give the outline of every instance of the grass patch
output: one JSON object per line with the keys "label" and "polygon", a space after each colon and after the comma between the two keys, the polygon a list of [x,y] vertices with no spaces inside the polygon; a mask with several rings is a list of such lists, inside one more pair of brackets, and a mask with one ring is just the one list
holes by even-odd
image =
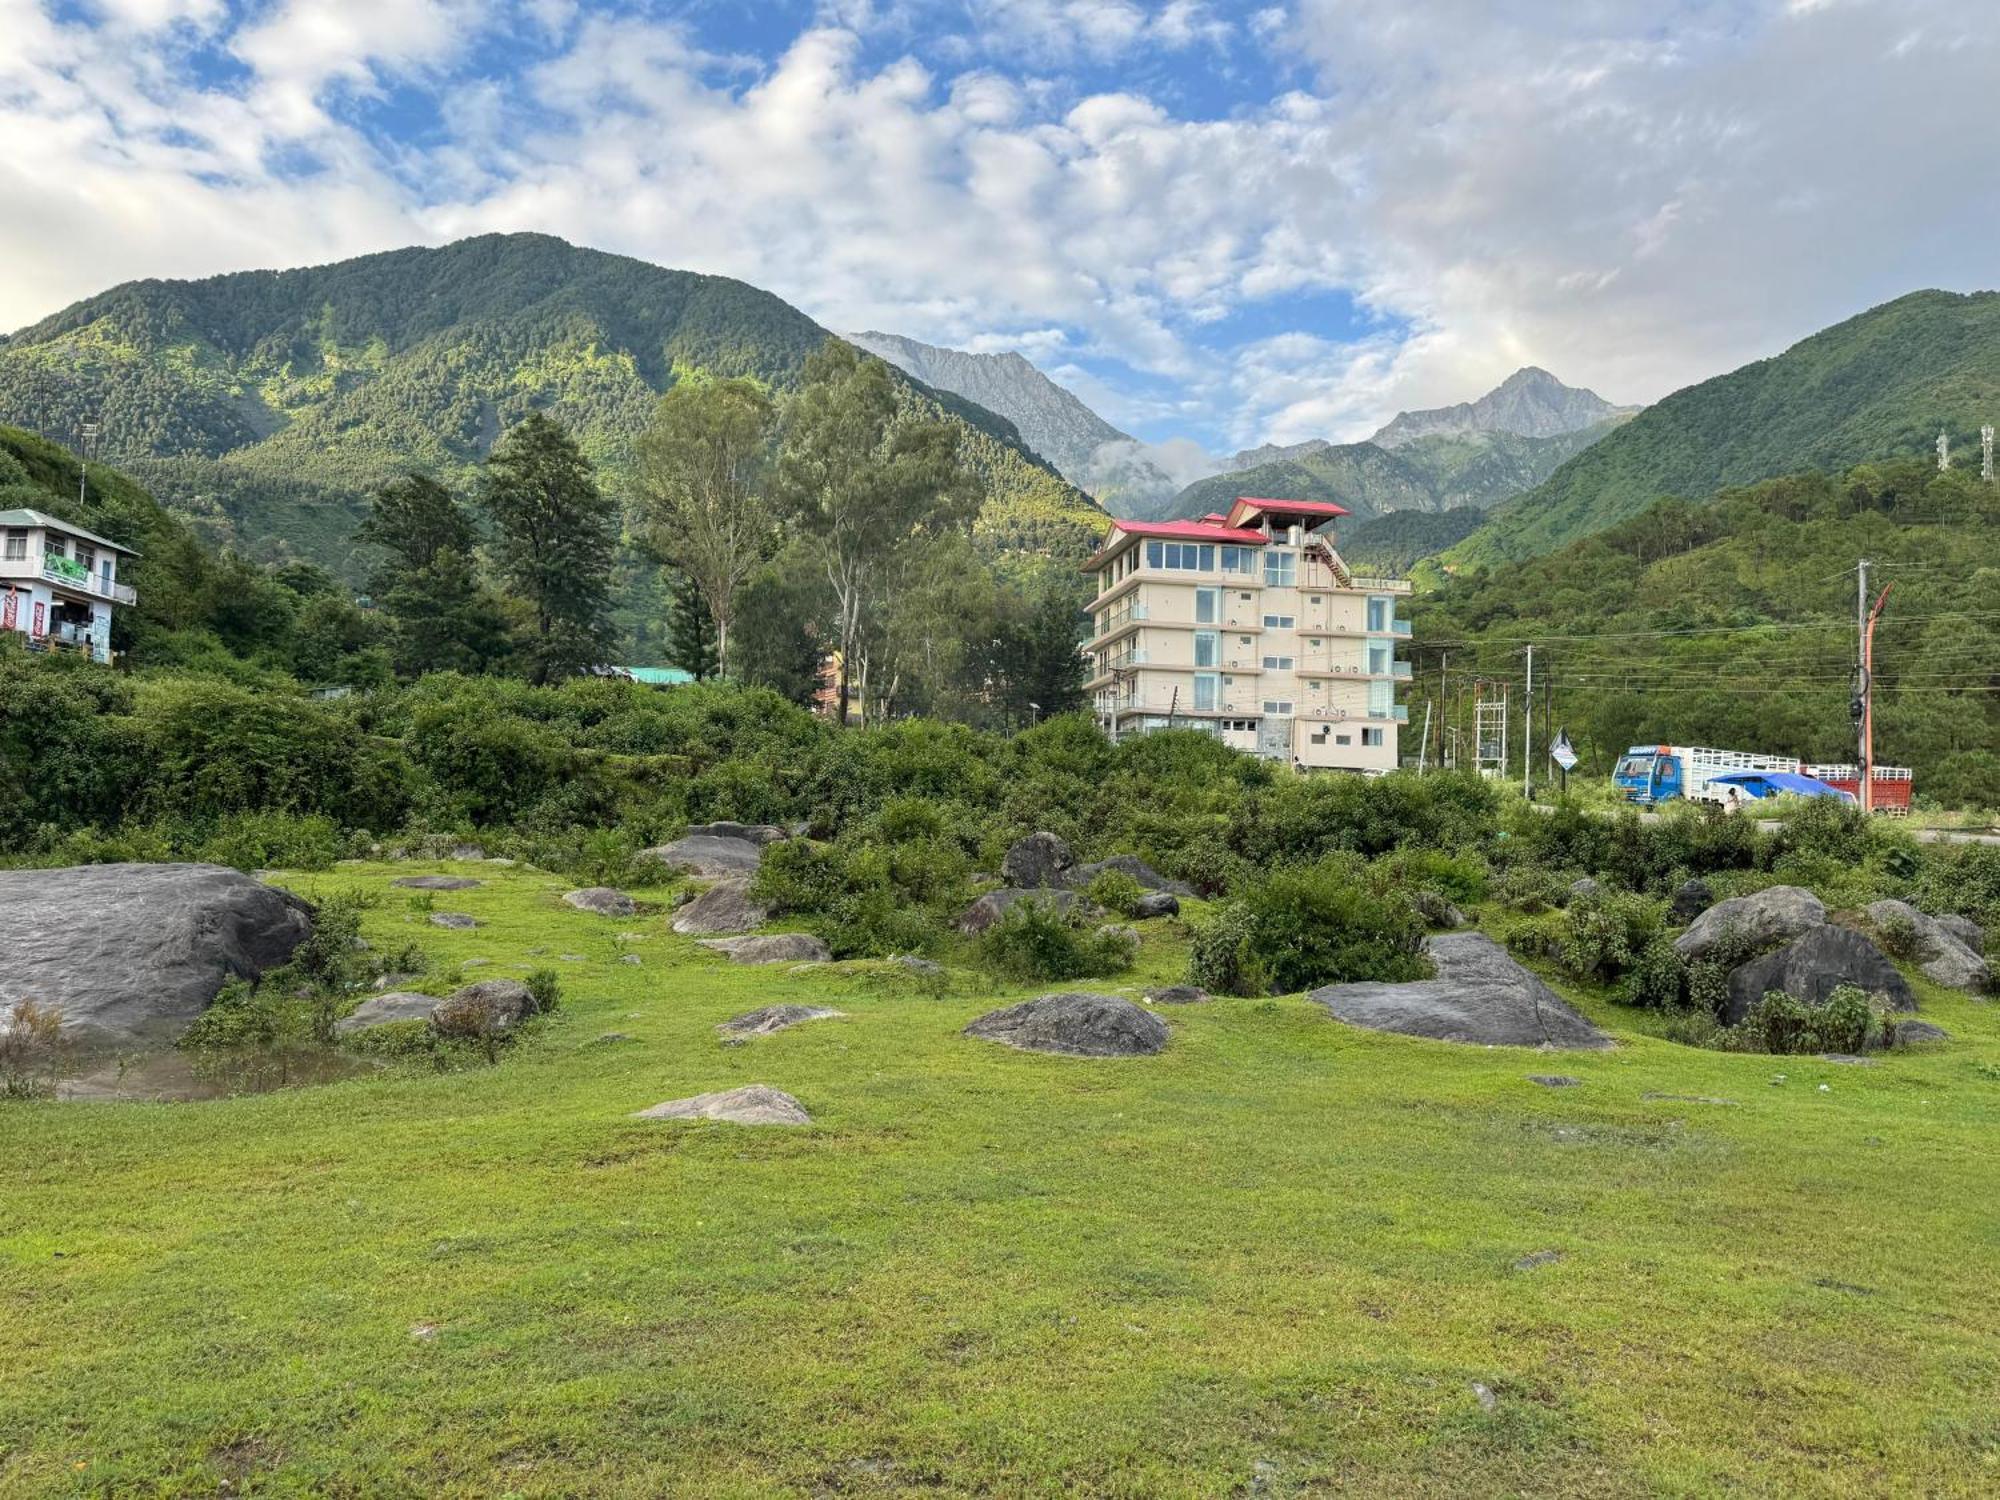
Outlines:
{"label": "grass patch", "polygon": [[[1561,985],[1621,1046],[1558,1058],[1381,1036],[1342,1026],[1302,998],[1224,1000],[1165,1012],[1174,1040],[1158,1058],[1104,1061],[1024,1055],[958,1035],[973,1016],[1042,988],[997,985],[956,948],[931,988],[879,961],[801,970],[734,966],[671,933],[665,911],[614,921],[564,907],[561,880],[533,870],[459,865],[488,883],[450,898],[483,926],[451,932],[392,898],[363,911],[363,936],[382,951],[418,941],[433,957],[426,983],[554,969],[563,1004],[496,1064],[440,1073],[411,1062],[325,1088],[187,1104],[15,1102],[0,1109],[0,1495],[319,1493],[360,1495],[1261,1494],[1973,1493],[1990,1487],[1999,1457],[2000,1311],[1989,1294],[2000,1267],[1987,1144],[2000,1120],[2000,1027],[1993,1008],[1916,986],[1953,1045],[1864,1068],[1689,1050],[1645,1034],[1650,1016]],[[795,1093],[816,1123],[784,1131],[628,1120],[660,1100],[757,1081]],[[849,1017],[724,1048],[713,1025],[757,1005],[821,1000]],[[1086,985],[1136,992],[1185,971],[1186,929],[1152,922],[1134,970]],[[425,865],[346,865],[292,882],[301,892],[376,891]],[[1525,1078],[1556,1070],[1584,1084],[1552,1091]]]}

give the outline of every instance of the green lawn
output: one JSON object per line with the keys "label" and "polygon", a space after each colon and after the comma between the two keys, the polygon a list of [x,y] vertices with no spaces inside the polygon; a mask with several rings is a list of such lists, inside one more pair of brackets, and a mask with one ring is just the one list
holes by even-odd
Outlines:
{"label": "green lawn", "polygon": [[[1020,1054],[958,1036],[962,1024],[1016,990],[920,996],[873,966],[794,972],[729,967],[649,916],[613,922],[561,906],[555,877],[482,868],[488,887],[436,898],[488,924],[464,934],[428,927],[398,891],[367,915],[379,948],[419,938],[444,964],[489,957],[481,976],[553,965],[567,985],[561,1014],[492,1068],[437,1075],[404,1070],[310,1090],[193,1104],[19,1104],[0,1107],[0,1485],[4,1495],[1380,1495],[1985,1494],[2000,1488],[2000,1022],[1991,1008],[1919,987],[1954,1045],[1865,1067],[1689,1051],[1585,1002],[1624,1042],[1613,1053],[1552,1056],[1402,1040],[1348,1029],[1302,999],[1221,1002],[1169,1012],[1174,1041],[1159,1058],[1109,1062]],[[661,1100],[760,1080],[797,1094],[817,1122],[797,1131],[627,1119]],[[722,1048],[714,1023],[777,999],[829,1000],[849,1017]],[[310,893],[433,867],[383,864],[288,882]],[[1177,935],[1150,933],[1142,973],[1178,976]],[[1525,1081],[1548,1071],[1585,1080],[1558,1091]]]}

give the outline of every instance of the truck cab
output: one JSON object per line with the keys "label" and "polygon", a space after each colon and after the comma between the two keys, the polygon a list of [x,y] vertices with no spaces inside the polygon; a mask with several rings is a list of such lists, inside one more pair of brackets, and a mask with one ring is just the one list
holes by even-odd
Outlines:
{"label": "truck cab", "polygon": [[1682,759],[1666,746],[1636,746],[1629,749],[1615,767],[1614,781],[1627,800],[1646,806],[1675,800],[1683,796],[1685,787]]}

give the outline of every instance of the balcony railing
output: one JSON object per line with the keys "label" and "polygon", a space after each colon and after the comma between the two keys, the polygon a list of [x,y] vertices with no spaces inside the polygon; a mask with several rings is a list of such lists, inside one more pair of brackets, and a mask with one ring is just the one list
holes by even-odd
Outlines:
{"label": "balcony railing", "polygon": [[1397,579],[1374,577],[1353,576],[1350,586],[1354,590],[1374,593],[1407,594],[1411,592],[1413,586],[1408,579]]}
{"label": "balcony railing", "polygon": [[45,581],[63,587],[129,605],[136,602],[136,591],[130,586],[108,580],[65,559],[44,559],[39,570],[41,578]]}
{"label": "balcony railing", "polygon": [[1391,632],[1398,637],[1408,638],[1412,632],[1411,622],[1400,619],[1395,619],[1390,622]]}
{"label": "balcony railing", "polygon": [[1413,663],[1406,661],[1399,660],[1393,662],[1391,674],[1395,680],[1410,681],[1413,675]]}
{"label": "balcony railing", "polygon": [[1143,602],[1131,601],[1109,612],[1098,623],[1096,631],[1098,637],[1106,636],[1134,622],[1145,622],[1148,618],[1148,608]]}

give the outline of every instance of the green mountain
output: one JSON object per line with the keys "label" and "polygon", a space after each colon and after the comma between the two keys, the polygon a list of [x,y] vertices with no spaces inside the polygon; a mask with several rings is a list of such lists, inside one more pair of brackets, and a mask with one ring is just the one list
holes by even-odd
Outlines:
{"label": "green mountain", "polygon": [[2000,294],[1924,291],[1905,296],[1820,332],[1778,355],[1674,393],[1562,466],[1535,489],[1496,509],[1488,525],[1454,549],[1447,562],[1460,566],[1546,552],[1638,513],[1660,496],[1704,497],[1723,487],[1809,469],[1835,470],[1874,459],[1930,453],[1941,428],[1958,454],[1976,456],[1980,424],[2000,419]]}
{"label": "green mountain", "polygon": [[1469,506],[1440,511],[1403,510],[1391,512],[1354,525],[1344,525],[1337,531],[1340,556],[1357,572],[1373,576],[1406,576],[1421,560],[1435,556],[1474,532],[1485,520],[1485,511]]}
{"label": "green mountain", "polygon": [[[102,424],[97,447],[215,541],[264,559],[311,558],[355,578],[360,562],[349,540],[370,487],[412,465],[462,480],[504,428],[538,408],[567,423],[615,488],[656,396],[686,367],[757,376],[782,390],[795,382],[808,354],[830,334],[774,295],[730,279],[669,270],[540,236],[517,233],[373,255],[317,268],[226,275],[193,282],[135,281],[79,303],[0,342],[0,419],[69,439],[90,419]],[[1105,518],[1093,503],[1032,454],[1009,422],[899,374],[912,402],[941,408],[963,424],[966,453],[990,486],[978,531],[1001,549],[1072,553],[1092,546]]]}
{"label": "green mountain", "polygon": [[[1991,538],[2000,522],[2000,490],[1962,469],[1940,474],[1933,463],[1912,459],[1766,480],[1698,504],[1672,499],[1550,553],[1461,574],[1411,601],[1420,671],[1410,695],[1415,721],[1433,707],[1433,754],[1448,726],[1469,746],[1473,719],[1467,688],[1476,676],[1510,684],[1518,737],[1525,644],[1535,642],[1537,779],[1544,774],[1545,721],[1567,727],[1590,775],[1606,775],[1619,751],[1634,743],[1706,744],[1841,763],[1855,758],[1850,708],[1855,650],[1855,559],[1865,555],[1876,565],[1869,592],[1892,585],[1876,635],[1876,743],[1879,762],[1913,767],[1917,791],[1948,805],[2000,805],[2000,558]],[[1438,667],[1448,652],[1448,678],[1442,696]]]}
{"label": "green mountain", "polygon": [[1166,515],[1187,518],[1226,509],[1236,496],[1322,500],[1342,504],[1361,520],[1403,511],[1441,512],[1463,507],[1487,508],[1538,484],[1574,455],[1601,439],[1626,418],[1621,415],[1584,428],[1545,436],[1529,436],[1503,431],[1462,431],[1407,438],[1391,449],[1374,442],[1324,446],[1250,468],[1216,475],[1188,486],[1174,500]]}

